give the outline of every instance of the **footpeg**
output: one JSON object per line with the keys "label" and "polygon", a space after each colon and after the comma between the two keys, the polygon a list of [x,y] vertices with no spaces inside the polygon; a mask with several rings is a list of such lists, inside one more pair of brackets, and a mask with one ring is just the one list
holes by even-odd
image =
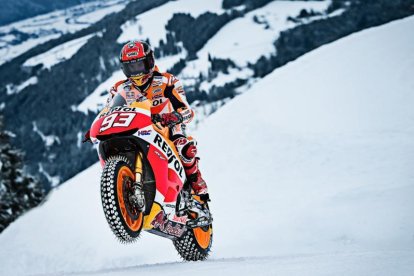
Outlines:
{"label": "footpeg", "polygon": [[207,217],[202,217],[192,220],[187,221],[187,226],[191,228],[202,227],[207,226],[211,224],[213,220],[211,216]]}

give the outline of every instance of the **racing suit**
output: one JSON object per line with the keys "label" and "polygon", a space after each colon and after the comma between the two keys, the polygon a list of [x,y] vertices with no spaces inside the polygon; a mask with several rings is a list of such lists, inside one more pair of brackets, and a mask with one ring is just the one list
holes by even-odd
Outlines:
{"label": "racing suit", "polygon": [[187,178],[190,180],[194,192],[199,195],[204,195],[204,198],[208,199],[208,192],[206,184],[202,178],[199,170],[198,163],[196,141],[191,137],[187,137],[185,129],[187,124],[191,122],[194,116],[194,113],[187,101],[184,90],[181,83],[176,77],[169,73],[161,73],[156,66],[153,75],[146,84],[141,87],[137,87],[128,79],[117,82],[110,90],[110,95],[108,99],[108,106],[113,97],[119,93],[124,97],[128,105],[138,100],[145,99],[151,100],[152,104],[151,111],[152,115],[158,114],[162,118],[171,118],[174,120],[175,116],[178,116],[176,123],[169,125],[170,135],[170,139],[173,141],[184,167]]}

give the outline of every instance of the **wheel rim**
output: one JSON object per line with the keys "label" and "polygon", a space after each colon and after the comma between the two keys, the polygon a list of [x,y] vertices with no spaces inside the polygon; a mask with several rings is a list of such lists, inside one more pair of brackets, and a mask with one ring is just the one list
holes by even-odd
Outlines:
{"label": "wheel rim", "polygon": [[194,228],[193,231],[195,237],[198,243],[201,248],[206,249],[209,247],[211,239],[212,229],[211,227],[208,227],[207,231],[204,230],[200,227],[196,228]]}
{"label": "wheel rim", "polygon": [[122,166],[118,172],[117,183],[117,191],[118,201],[121,213],[124,220],[128,227],[133,231],[138,231],[142,225],[143,217],[142,211],[140,212],[137,218],[131,217],[132,210],[130,210],[130,206],[125,202],[128,196],[125,192],[129,190],[126,186],[127,185],[134,182],[134,175],[130,168],[126,166]]}

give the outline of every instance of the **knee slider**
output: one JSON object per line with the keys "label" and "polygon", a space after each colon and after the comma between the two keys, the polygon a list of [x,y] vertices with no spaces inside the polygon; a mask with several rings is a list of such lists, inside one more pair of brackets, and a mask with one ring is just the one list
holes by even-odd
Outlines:
{"label": "knee slider", "polygon": [[174,141],[174,143],[181,158],[184,163],[192,163],[197,153],[196,140],[195,142],[192,138],[188,139],[185,137],[180,137]]}

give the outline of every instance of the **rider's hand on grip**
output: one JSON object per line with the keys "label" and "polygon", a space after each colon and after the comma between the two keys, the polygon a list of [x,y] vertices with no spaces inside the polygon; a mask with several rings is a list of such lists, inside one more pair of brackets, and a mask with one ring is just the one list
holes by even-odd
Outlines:
{"label": "rider's hand on grip", "polygon": [[161,116],[160,114],[151,114],[151,119],[153,124],[155,124],[162,121]]}
{"label": "rider's hand on grip", "polygon": [[174,111],[170,113],[165,113],[161,115],[161,124],[170,128],[174,127],[174,126],[183,122],[183,118],[181,114],[179,112],[175,111]]}

